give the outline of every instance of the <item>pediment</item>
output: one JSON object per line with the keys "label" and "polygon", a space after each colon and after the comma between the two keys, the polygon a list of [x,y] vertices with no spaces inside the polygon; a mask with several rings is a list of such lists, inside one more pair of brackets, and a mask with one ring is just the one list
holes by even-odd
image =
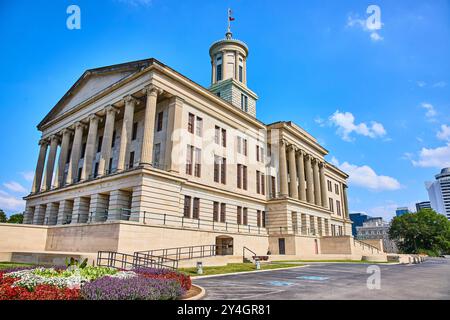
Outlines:
{"label": "pediment", "polygon": [[151,63],[153,59],[147,59],[149,60],[144,60],[106,67],[99,68],[86,71],[69,90],[56,105],[47,115],[38,126],[38,129],[43,125],[75,108],[84,102],[100,94],[112,86],[119,84],[140,71]]}

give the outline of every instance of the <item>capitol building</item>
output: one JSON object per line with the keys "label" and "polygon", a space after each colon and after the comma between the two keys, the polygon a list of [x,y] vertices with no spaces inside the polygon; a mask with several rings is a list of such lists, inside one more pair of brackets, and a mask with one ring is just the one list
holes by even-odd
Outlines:
{"label": "capitol building", "polygon": [[32,241],[42,242],[41,251],[95,253],[102,250],[126,252],[188,246],[215,245],[223,249],[222,254],[240,255],[245,247],[260,255],[292,255],[306,257],[332,252],[344,239],[353,245],[347,198],[347,174],[325,160],[328,151],[310,134],[292,121],[283,121],[267,124],[257,119],[258,95],[248,87],[252,75],[246,73],[250,49],[228,31],[223,39],[213,43],[209,50],[211,65],[211,85],[204,87],[154,58],[86,70],[38,125],[41,136],[33,186],[26,200],[25,225],[34,230],[45,230],[45,235]]}

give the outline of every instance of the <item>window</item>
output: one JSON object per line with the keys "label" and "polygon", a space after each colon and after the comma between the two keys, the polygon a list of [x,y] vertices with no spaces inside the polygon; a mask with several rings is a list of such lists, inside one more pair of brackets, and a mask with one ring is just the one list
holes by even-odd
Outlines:
{"label": "window", "polygon": [[338,215],[341,216],[341,208],[340,201],[338,200],[336,200],[336,210]]}
{"label": "window", "polygon": [[242,167],[243,171],[242,176],[243,174],[243,189],[246,190],[247,190],[247,180],[248,182],[247,175],[247,166],[244,166]]}
{"label": "window", "polygon": [[334,203],[332,198],[329,198],[329,203],[330,211],[334,212]]}
{"label": "window", "polygon": [[220,144],[220,127],[216,126],[215,127],[215,142],[216,144]]}
{"label": "window", "polygon": [[248,208],[243,208],[243,225],[247,225],[248,223]]}
{"label": "window", "polygon": [[241,95],[241,110],[247,112],[248,112],[248,97],[246,95],[242,94]]}
{"label": "window", "polygon": [[257,227],[261,227],[261,210],[257,210]]}
{"label": "window", "polygon": [[164,115],[163,111],[161,112],[159,112],[157,118],[157,132],[162,131],[163,125],[163,115]]}
{"label": "window", "polygon": [[223,129],[221,130],[222,134],[222,146],[225,147],[226,147],[226,141],[227,143],[226,136],[226,129]]}
{"label": "window", "polygon": [[218,222],[219,220],[219,202],[213,202],[213,221]]}
{"label": "window", "polygon": [[193,219],[199,219],[200,203],[200,199],[198,198],[194,198],[193,203]]}
{"label": "window", "polygon": [[194,132],[194,128],[195,116],[191,113],[189,113],[188,118],[188,132],[193,134]]}
{"label": "window", "polygon": [[256,149],[256,159],[258,163],[260,160],[260,148],[257,144]]}
{"label": "window", "polygon": [[109,160],[108,169],[108,173],[111,174],[112,172],[113,159],[112,156]]}
{"label": "window", "polygon": [[260,194],[260,172],[258,171],[256,171],[256,190],[257,194]]}
{"label": "window", "polygon": [[239,226],[242,222],[241,217],[242,219],[242,208],[243,207],[239,206],[237,208],[237,223]]}
{"label": "window", "polygon": [[192,167],[194,152],[194,147],[190,145],[187,146],[186,161],[186,174],[191,175],[192,175]]}
{"label": "window", "polygon": [[226,205],[225,203],[221,203],[220,210],[220,222],[225,223],[226,221]]}
{"label": "window", "polygon": [[238,136],[237,139],[237,151],[238,153],[242,153],[242,138]]}
{"label": "window", "polygon": [[256,148],[256,158],[257,162],[264,162],[264,148],[261,147],[257,145]]}
{"label": "window", "polygon": [[262,211],[262,227],[265,228],[266,226],[266,212],[264,211]]}
{"label": "window", "polygon": [[243,155],[247,156],[247,139],[245,139],[241,137],[238,136],[237,139],[237,149],[238,153],[243,154]]}
{"label": "window", "polygon": [[247,139],[243,139],[243,149],[244,147],[243,152],[243,153],[246,157],[247,156],[248,150],[248,146]]}
{"label": "window", "polygon": [[101,152],[103,137],[104,136],[100,136],[98,140],[97,152]]}
{"label": "window", "polygon": [[97,162],[95,163],[94,172],[94,178],[98,176],[99,163]]}
{"label": "window", "polygon": [[137,136],[138,123],[136,122],[133,123],[132,134],[132,141],[136,140]]}
{"label": "window", "polygon": [[217,95],[220,99],[221,95],[220,91],[215,94]]}
{"label": "window", "polygon": [[194,176],[197,177],[201,177],[201,149],[197,148],[195,148],[195,159]]}
{"label": "window", "polygon": [[327,183],[327,187],[329,192],[332,192],[332,184],[330,180],[328,180]]}
{"label": "window", "polygon": [[338,196],[339,194],[339,185],[337,184],[335,184],[335,192]]}
{"label": "window", "polygon": [[134,162],[135,152],[133,151],[134,152],[130,152],[129,164],[129,168],[133,168],[134,166]]}
{"label": "window", "polygon": [[239,188],[239,190],[242,186],[241,182],[242,180],[242,166],[241,164],[237,164],[237,188]]}
{"label": "window", "polygon": [[112,137],[111,148],[114,148],[115,144],[116,136],[116,130],[114,130],[113,133]]}
{"label": "window", "polygon": [[71,153],[72,149],[70,147],[67,154],[66,163],[67,165],[70,161],[71,157]]}
{"label": "window", "polygon": [[226,158],[222,158],[221,169],[221,182],[222,184],[226,184]]}
{"label": "window", "polygon": [[219,183],[220,167],[220,157],[216,156],[214,158],[214,182],[215,182]]}
{"label": "window", "polygon": [[240,64],[239,69],[239,81],[242,82],[243,80],[243,68]]}
{"label": "window", "polygon": [[191,197],[189,196],[185,196],[184,201],[184,217],[190,218],[191,204]]}
{"label": "window", "polygon": [[223,80],[222,79],[222,63],[216,65],[216,82]]}
{"label": "window", "polygon": [[196,135],[200,137],[202,137],[203,122],[202,118],[198,117],[196,119]]}
{"label": "window", "polygon": [[276,178],[273,176],[271,176],[271,197],[276,197]]}
{"label": "window", "polygon": [[79,158],[83,159],[85,156],[86,147],[86,143],[83,143],[81,153],[81,157]]}
{"label": "window", "polygon": [[81,179],[82,169],[84,168],[80,167],[78,170],[77,177],[77,181],[80,181]]}
{"label": "window", "polygon": [[155,167],[159,167],[160,159],[160,155],[161,145],[160,143],[156,143],[154,149],[154,158],[153,156],[154,161],[154,165]]}
{"label": "window", "polygon": [[264,195],[265,195],[265,176],[262,172],[261,174],[261,194]]}

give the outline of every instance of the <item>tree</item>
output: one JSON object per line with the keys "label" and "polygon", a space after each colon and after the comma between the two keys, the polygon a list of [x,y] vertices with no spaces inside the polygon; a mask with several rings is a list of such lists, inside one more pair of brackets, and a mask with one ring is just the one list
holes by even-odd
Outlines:
{"label": "tree", "polygon": [[7,222],[7,218],[5,213],[1,208],[0,211],[0,223],[5,223]]}
{"label": "tree", "polygon": [[23,222],[24,215],[22,213],[18,213],[10,216],[7,222],[9,223],[18,224],[22,224]]}
{"label": "tree", "polygon": [[430,255],[437,255],[450,252],[450,221],[443,215],[439,214],[432,210],[428,209],[423,209],[418,212],[407,214],[397,217],[392,220],[389,232],[389,237],[395,241],[402,253],[426,253]]}

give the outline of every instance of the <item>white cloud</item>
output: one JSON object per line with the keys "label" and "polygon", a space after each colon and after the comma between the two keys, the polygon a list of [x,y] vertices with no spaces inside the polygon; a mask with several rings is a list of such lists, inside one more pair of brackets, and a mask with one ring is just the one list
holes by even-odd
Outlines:
{"label": "white cloud", "polygon": [[441,140],[443,140],[450,141],[450,127],[444,124],[442,125],[440,130],[437,134],[437,138]]}
{"label": "white cloud", "polygon": [[331,163],[338,167],[349,175],[349,184],[369,189],[375,191],[388,191],[397,190],[401,188],[401,184],[394,178],[388,176],[378,175],[371,167],[366,165],[360,166],[354,165],[347,162],[340,163],[337,159],[333,157]]}
{"label": "white cloud", "polygon": [[25,206],[25,201],[19,198],[13,196],[4,191],[0,190],[0,208],[6,211],[23,211]]}
{"label": "white cloud", "polygon": [[32,171],[27,171],[23,172],[20,172],[20,173],[25,180],[29,182],[32,182],[34,179],[34,174],[36,174]]}
{"label": "white cloud", "polygon": [[364,31],[370,33],[370,36],[371,40],[375,42],[380,41],[384,39],[376,30],[370,29],[367,26],[367,21],[366,19],[362,19],[356,14],[349,14],[347,18],[347,22],[346,27],[352,28],[353,27],[359,28]]}
{"label": "white cloud", "polygon": [[11,191],[19,193],[26,193],[27,191],[28,190],[19,183],[15,181],[11,181],[3,184],[4,186],[5,187]]}
{"label": "white cloud", "polygon": [[418,81],[416,82],[417,86],[418,86],[422,88],[426,86],[426,82],[424,81]]}
{"label": "white cloud", "polygon": [[435,117],[437,113],[433,105],[429,103],[423,102],[421,105],[422,108],[426,109],[426,114],[424,115],[428,118],[433,118]]}
{"label": "white cloud", "polygon": [[447,83],[445,81],[442,81],[438,82],[434,84],[433,83],[433,87],[437,88],[441,88],[446,87]]}
{"label": "white cloud", "polygon": [[352,141],[351,135],[354,131],[354,133],[372,138],[382,137],[386,135],[386,131],[381,123],[376,122],[372,121],[370,126],[363,122],[358,124],[355,123],[355,118],[353,114],[349,112],[341,112],[340,113],[338,109],[329,119],[330,123],[338,128],[337,133],[341,136],[343,140],[348,141]]}
{"label": "white cloud", "polygon": [[419,160],[412,160],[413,165],[417,167],[432,167],[440,169],[446,167],[450,167],[450,142],[448,142],[446,146],[439,147],[432,149],[422,148],[419,154]]}

